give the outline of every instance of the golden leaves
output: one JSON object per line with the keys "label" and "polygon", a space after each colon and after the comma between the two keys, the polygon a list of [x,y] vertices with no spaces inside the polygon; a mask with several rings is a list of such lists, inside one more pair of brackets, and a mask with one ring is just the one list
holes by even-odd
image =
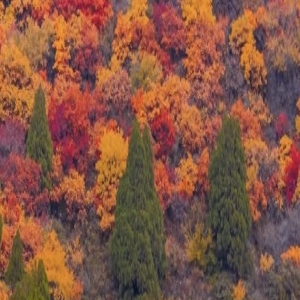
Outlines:
{"label": "golden leaves", "polygon": [[281,254],[281,256],[280,256],[283,261],[290,261],[298,268],[300,268],[300,247],[298,246],[291,246],[287,251]]}
{"label": "golden leaves", "polygon": [[101,219],[100,222],[100,226],[102,230],[110,230],[114,223],[114,210],[116,203],[116,196],[120,180],[125,170],[128,153],[128,140],[123,138],[123,135],[121,131],[117,132],[110,130],[105,130],[103,135],[100,141],[100,145],[99,149],[101,152],[100,160],[96,163],[96,170],[99,172],[97,180],[97,193],[101,199],[101,203],[98,207],[97,212]]}
{"label": "golden leaves", "polygon": [[195,185],[197,181],[197,170],[198,172],[197,166],[193,161],[193,159],[190,153],[188,153],[187,158],[181,160],[178,168],[175,169],[176,174],[178,179],[177,192],[184,197],[189,199],[192,197],[195,190]]}
{"label": "golden leaves", "polygon": [[55,299],[78,299],[78,295],[76,295],[76,284],[74,274],[67,268],[66,263],[66,254],[57,237],[55,231],[51,231],[46,237],[45,242],[43,249],[36,254],[35,258],[31,264],[32,267],[35,261],[42,259],[44,263],[45,269],[50,286],[54,286],[51,289],[51,293]]}
{"label": "golden leaves", "polygon": [[274,264],[274,260],[272,256],[273,255],[271,255],[267,253],[263,254],[263,252],[260,257],[260,268],[261,272],[266,272],[270,270]]}

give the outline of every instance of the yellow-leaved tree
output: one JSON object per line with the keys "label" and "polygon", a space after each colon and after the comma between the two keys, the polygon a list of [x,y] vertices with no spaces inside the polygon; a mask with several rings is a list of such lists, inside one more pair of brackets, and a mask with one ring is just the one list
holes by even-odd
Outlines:
{"label": "yellow-leaved tree", "polygon": [[190,153],[188,153],[187,157],[182,159],[180,162],[179,167],[175,169],[176,174],[178,179],[177,192],[183,197],[188,199],[189,201],[191,197],[192,197],[195,190],[195,187],[197,180],[198,169],[196,164],[194,162],[192,157]]}
{"label": "yellow-leaved tree", "polygon": [[289,261],[294,265],[299,268],[300,268],[300,246],[291,246],[287,251],[281,254],[281,259],[284,261]]}
{"label": "yellow-leaved tree", "polygon": [[246,293],[246,289],[244,284],[242,280],[239,280],[237,284],[233,288],[232,296],[233,300],[241,300],[245,299]]}
{"label": "yellow-leaved tree", "polygon": [[120,131],[105,130],[105,131],[100,141],[99,149],[101,153],[100,158],[96,165],[96,170],[98,171],[97,186],[96,190],[100,199],[100,203],[97,209],[97,212],[101,219],[100,224],[101,229],[105,231],[111,229],[114,223],[114,212],[116,204],[116,196],[120,180],[125,170],[128,153],[128,140],[123,138],[123,133]]}
{"label": "yellow-leaved tree", "polygon": [[244,76],[250,88],[257,91],[266,84],[266,80],[267,72],[264,61],[263,53],[260,53],[256,48],[256,44],[254,36],[254,31],[258,26],[257,20],[257,16],[250,10],[246,9],[243,15],[238,18],[237,20],[232,23],[231,32],[229,39],[230,46],[234,53],[240,56],[240,64],[244,71]]}
{"label": "yellow-leaved tree", "polygon": [[34,259],[31,264],[31,269],[34,265],[34,262],[42,259],[44,263],[45,269],[49,283],[50,287],[50,291],[52,296],[55,300],[62,300],[60,299],[68,300],[72,299],[77,300],[81,299],[82,290],[80,282],[77,282],[72,271],[66,266],[66,253],[64,249],[60,243],[55,232],[56,231],[52,231],[45,236],[45,243],[43,249],[35,255]]}
{"label": "yellow-leaved tree", "polygon": [[2,45],[0,52],[0,83],[1,81],[0,90],[0,119],[3,119],[8,116],[12,117],[16,117],[25,123],[29,120],[33,106],[35,91],[41,81],[41,79],[38,74],[34,73],[31,67],[29,60],[12,41],[10,41]]}
{"label": "yellow-leaved tree", "polygon": [[260,269],[262,272],[266,272],[270,270],[274,264],[274,260],[272,256],[273,255],[271,255],[267,253],[263,254],[263,252],[260,257]]}

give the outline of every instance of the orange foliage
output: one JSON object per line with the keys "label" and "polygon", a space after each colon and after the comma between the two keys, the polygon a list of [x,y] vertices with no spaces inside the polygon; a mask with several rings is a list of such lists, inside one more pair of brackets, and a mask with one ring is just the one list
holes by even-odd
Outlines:
{"label": "orange foliage", "polygon": [[31,263],[31,267],[33,267],[35,261],[42,259],[44,263],[45,269],[49,283],[50,289],[51,294],[55,300],[64,299],[72,299],[77,300],[81,299],[82,289],[81,283],[76,282],[74,275],[66,266],[66,253],[59,241],[55,232],[56,231],[51,231],[45,238],[45,243],[43,249],[37,253]]}
{"label": "orange foliage", "polygon": [[180,117],[179,126],[179,130],[181,134],[183,146],[184,146],[185,150],[191,153],[199,152],[201,146],[203,143],[203,139],[204,135],[202,122],[200,112],[194,104],[193,106],[185,105],[182,110]]}
{"label": "orange foliage", "polygon": [[67,210],[67,219],[70,220],[77,220],[75,219],[81,220],[85,217],[86,213],[86,208],[90,203],[90,199],[86,196],[85,189],[84,176],[79,174],[75,169],[71,169],[68,175],[63,178],[62,182],[51,191],[50,195],[51,201],[65,203]]}
{"label": "orange foliage", "polygon": [[100,226],[103,231],[111,230],[114,223],[114,211],[116,203],[116,198],[119,182],[125,170],[128,152],[128,140],[123,138],[123,134],[122,131],[116,132],[109,130],[105,130],[100,142],[99,151],[100,149],[101,154],[100,158],[96,165],[96,170],[98,171],[97,186],[97,193],[101,200],[100,204],[97,209],[97,212],[101,219],[100,222]]}
{"label": "orange foliage", "polygon": [[300,247],[298,246],[291,246],[287,251],[281,254],[281,259],[284,261],[289,261],[294,265],[299,268],[300,268]]}
{"label": "orange foliage", "polygon": [[208,172],[209,168],[210,158],[209,150],[206,146],[206,148],[204,148],[197,160],[198,172],[198,180],[200,188],[200,193],[202,196],[206,195],[209,189]]}
{"label": "orange foliage", "polygon": [[256,139],[257,137],[261,136],[261,130],[260,123],[256,115],[249,109],[245,108],[240,98],[239,100],[235,102],[231,109],[231,114],[239,120],[241,128],[242,134],[242,140],[244,140],[248,138],[252,138]]}
{"label": "orange foliage", "polygon": [[154,168],[155,181],[155,185],[157,193],[161,206],[164,212],[166,210],[170,203],[170,202],[174,187],[172,182],[170,180],[168,167],[160,160],[155,163]]}
{"label": "orange foliage", "polygon": [[195,186],[197,181],[197,170],[198,172],[197,166],[193,161],[193,159],[190,153],[188,153],[187,158],[181,160],[178,168],[175,169],[178,181],[176,189],[179,194],[184,198],[190,200],[195,190]]}

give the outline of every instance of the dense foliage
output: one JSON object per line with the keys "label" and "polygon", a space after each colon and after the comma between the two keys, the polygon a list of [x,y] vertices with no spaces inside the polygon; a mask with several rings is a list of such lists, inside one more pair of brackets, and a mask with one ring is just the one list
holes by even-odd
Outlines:
{"label": "dense foliage", "polygon": [[0,0],[0,213],[2,217],[0,257],[0,299],[49,299],[60,300],[137,298],[172,299],[299,299],[300,193],[300,56],[299,52],[300,8],[299,0],[54,0]]}

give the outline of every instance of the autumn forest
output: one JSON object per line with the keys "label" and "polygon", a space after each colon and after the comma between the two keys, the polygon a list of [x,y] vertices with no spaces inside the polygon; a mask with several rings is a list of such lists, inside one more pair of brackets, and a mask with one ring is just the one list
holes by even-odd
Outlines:
{"label": "autumn forest", "polygon": [[0,300],[112,300],[116,299],[165,300],[295,300],[300,298],[300,0],[0,0]]}

